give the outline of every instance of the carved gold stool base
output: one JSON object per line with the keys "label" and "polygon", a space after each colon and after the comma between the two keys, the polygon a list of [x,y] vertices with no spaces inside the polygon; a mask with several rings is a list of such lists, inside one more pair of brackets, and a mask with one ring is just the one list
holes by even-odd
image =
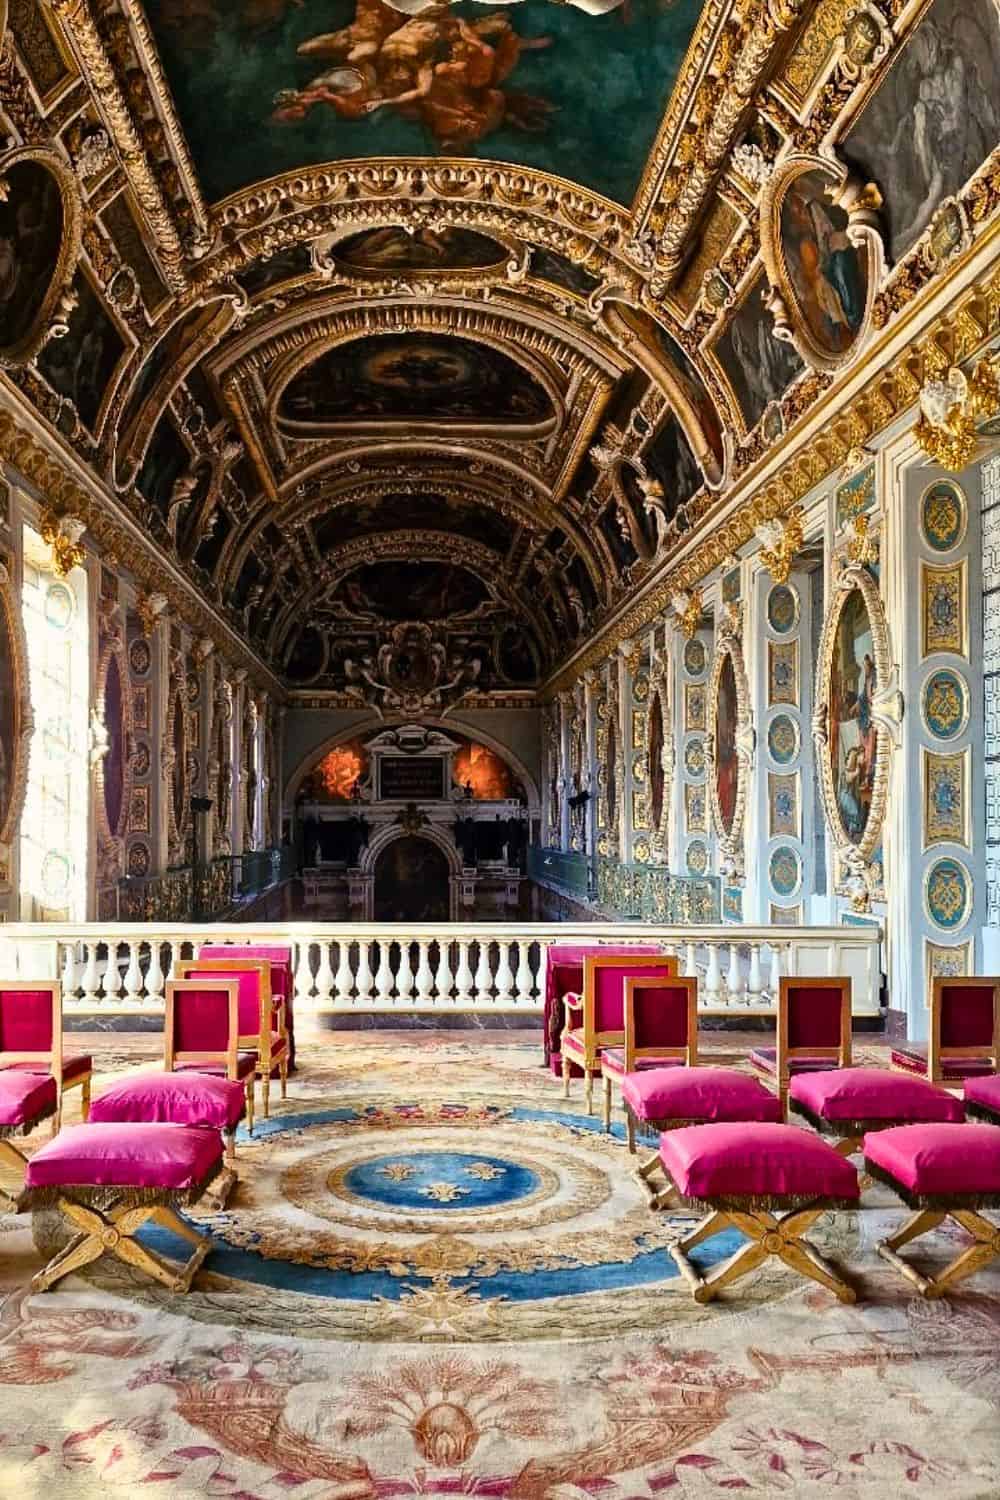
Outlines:
{"label": "carved gold stool base", "polygon": [[[36,1293],[47,1291],[64,1277],[106,1255],[110,1255],[144,1272],[172,1291],[183,1293],[189,1291],[193,1278],[213,1246],[210,1238],[197,1232],[166,1205],[145,1204],[134,1207],[124,1203],[101,1210],[61,1198],[57,1205],[62,1215],[79,1233],[32,1279],[31,1290]],[[137,1241],[137,1233],[150,1218],[196,1247],[184,1264],[172,1263]]]}
{"label": "carved gold stool base", "polygon": [[[877,1253],[911,1283],[925,1299],[935,1299],[946,1295],[957,1283],[982,1269],[1000,1256],[1000,1228],[972,1209],[960,1210],[922,1209],[913,1213],[897,1233],[878,1243]],[[902,1246],[937,1227],[949,1217],[973,1237],[973,1243],[962,1251],[936,1276],[922,1274],[913,1264],[896,1253]]]}
{"label": "carved gold stool base", "polygon": [[[856,1292],[827,1260],[802,1236],[829,1207],[825,1202],[794,1208],[785,1213],[741,1211],[735,1208],[713,1208],[692,1232],[671,1248],[671,1254],[697,1302],[708,1303],[721,1291],[757,1269],[773,1256],[802,1276],[823,1285],[843,1303],[856,1302]],[[704,1276],[688,1258],[689,1252],[704,1240],[730,1227],[739,1230],[749,1241],[724,1262],[714,1267]]]}

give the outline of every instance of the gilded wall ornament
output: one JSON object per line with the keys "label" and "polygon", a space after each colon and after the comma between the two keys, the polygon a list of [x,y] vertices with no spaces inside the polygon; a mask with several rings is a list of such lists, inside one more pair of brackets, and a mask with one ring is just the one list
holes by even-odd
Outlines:
{"label": "gilded wall ornament", "polygon": [[932,988],[932,981],[936,978],[953,978],[967,976],[974,972],[973,963],[973,940],[969,939],[964,942],[954,945],[941,944],[930,939],[924,939],[925,1005],[929,1006]]}
{"label": "gilded wall ornament", "polygon": [[931,550],[940,553],[946,553],[958,546],[965,536],[967,520],[967,504],[964,491],[955,481],[939,480],[932,483],[924,492],[920,500],[920,522],[924,541]]}
{"label": "gilded wall ornament", "polygon": [[882,198],[874,185],[862,182],[830,153],[822,156],[794,155],[787,157],[765,188],[761,208],[761,249],[771,288],[767,301],[774,318],[774,336],[793,344],[807,364],[820,371],[834,371],[855,358],[863,345],[883,269],[884,254],[878,216]]}
{"label": "gilded wall ornament", "polygon": [[768,864],[768,876],[772,890],[780,900],[786,900],[796,894],[801,884],[801,860],[796,850],[788,845],[779,845],[771,853]]}
{"label": "gilded wall ornament", "polygon": [[968,656],[967,560],[963,559],[955,564],[938,565],[922,562],[920,570],[921,584],[921,632],[922,654],[926,656],[939,652],[948,652],[963,656]]}
{"label": "gilded wall ornament", "polygon": [[924,901],[926,914],[937,927],[945,931],[957,931],[965,924],[971,913],[973,901],[973,882],[967,867],[959,860],[949,856],[938,859],[928,869],[924,884]]}
{"label": "gilded wall ornament", "polygon": [[932,461],[953,472],[958,472],[965,468],[974,455],[977,439],[977,422],[994,417],[1000,410],[1000,375],[995,364],[987,357],[980,360],[969,377],[957,364],[926,380],[920,392],[920,417],[913,432],[921,449]]}
{"label": "gilded wall ornament", "polygon": [[923,748],[922,753],[922,775],[924,794],[924,848],[941,843],[953,843],[968,847],[970,843],[969,814],[969,749],[950,754],[942,754]]}
{"label": "gilded wall ornament", "polygon": [[766,603],[766,615],[768,626],[776,635],[785,636],[797,626],[799,618],[799,597],[795,588],[785,583],[778,583],[770,590]]}
{"label": "gilded wall ornament", "polygon": [[769,771],[768,782],[769,837],[782,836],[800,837],[798,782],[798,772],[779,776]]}
{"label": "gilded wall ornament", "polygon": [[797,707],[799,700],[799,644],[797,638],[787,642],[768,641],[768,700],[770,705],[788,704]]}
{"label": "gilded wall ornament", "polygon": [[850,564],[837,576],[820,641],[816,677],[817,705],[812,725],[821,800],[838,858],[842,894],[848,894],[857,909],[863,909],[881,888],[882,868],[875,856],[881,842],[889,784],[889,758],[903,708],[890,657],[888,628],[878,587],[866,568]]}
{"label": "gilded wall ornament", "polygon": [[793,562],[803,543],[803,519],[800,511],[796,510],[783,520],[772,519],[761,523],[756,529],[756,536],[761,545],[759,560],[761,564],[770,574],[775,585],[785,585],[790,575]]}
{"label": "gilded wall ornament", "polygon": [[942,740],[954,739],[965,730],[969,717],[969,694],[967,685],[962,675],[950,668],[941,668],[931,674],[924,684],[922,703],[923,720],[929,732],[936,738]]}
{"label": "gilded wall ornament", "polygon": [[767,731],[767,747],[770,758],[778,765],[789,765],[798,755],[800,743],[798,728],[793,719],[788,714],[778,713],[771,718]]}

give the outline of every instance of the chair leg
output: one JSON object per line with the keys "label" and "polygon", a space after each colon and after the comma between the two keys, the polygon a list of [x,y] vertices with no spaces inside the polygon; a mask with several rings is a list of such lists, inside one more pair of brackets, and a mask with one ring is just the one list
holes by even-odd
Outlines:
{"label": "chair leg", "polygon": [[603,1122],[605,1132],[610,1132],[611,1126],[612,1100],[612,1083],[609,1075],[602,1075],[603,1089]]}
{"label": "chair leg", "polygon": [[269,1120],[270,1078],[270,1068],[263,1070],[261,1075],[262,1091],[262,1103],[264,1118]]}
{"label": "chair leg", "polygon": [[636,1152],[636,1141],[635,1120],[630,1110],[626,1110],[626,1126],[628,1150],[633,1156]]}
{"label": "chair leg", "polygon": [[585,1095],[587,1112],[588,1116],[593,1116],[593,1097],[594,1075],[590,1068],[585,1064]]}
{"label": "chair leg", "polygon": [[91,1099],[92,1077],[88,1074],[83,1080],[81,1088],[81,1119],[83,1123],[88,1123],[91,1104]]}
{"label": "chair leg", "polygon": [[[957,1211],[949,1215],[945,1212],[926,1210],[911,1215],[899,1232],[876,1245],[877,1253],[916,1287],[920,1295],[927,1299],[935,1299],[945,1295],[951,1287],[984,1267],[1000,1255],[1000,1229],[974,1211]],[[925,1276],[910,1262],[896,1253],[902,1245],[935,1228],[949,1216],[970,1233],[975,1239],[935,1277]]]}
{"label": "chair leg", "polygon": [[281,1097],[284,1101],[287,1097],[288,1062],[286,1053],[280,1064],[279,1070],[280,1074]]}
{"label": "chair leg", "polygon": [[253,1136],[255,1116],[255,1076],[251,1074],[245,1081],[246,1105],[246,1114],[248,1134]]}
{"label": "chair leg", "polygon": [[563,1086],[563,1099],[569,1099],[570,1095],[570,1061],[568,1055],[562,1051],[561,1059]]}

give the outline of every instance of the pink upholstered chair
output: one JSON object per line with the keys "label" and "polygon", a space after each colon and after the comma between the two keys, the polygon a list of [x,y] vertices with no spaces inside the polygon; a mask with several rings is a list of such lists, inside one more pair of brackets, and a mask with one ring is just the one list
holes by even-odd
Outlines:
{"label": "pink upholstered chair", "polygon": [[658,955],[617,955],[589,954],[584,957],[583,990],[581,995],[567,994],[564,998],[566,1010],[566,1025],[561,1038],[562,1067],[565,1097],[569,1098],[570,1068],[573,1062],[584,1071],[588,1115],[593,1113],[593,1078],[601,1069],[601,1056],[604,1048],[624,1046],[624,981],[630,977],[647,978],[675,978],[677,974],[677,958]]}
{"label": "pink upholstered chair", "polygon": [[[673,1066],[694,1067],[697,1062],[697,978],[649,979],[641,975],[624,980],[624,1047],[602,1049],[601,1064],[604,1098],[604,1127],[610,1130],[613,1086],[621,1088],[624,1077],[637,1072]],[[634,1122],[629,1114],[628,1123],[630,1150],[634,1149]]]}
{"label": "pink upholstered chair", "polygon": [[214,975],[210,977],[168,979],[165,986],[164,1071],[168,1073],[188,1071],[204,1073],[243,1083],[246,1093],[247,1128],[252,1135],[254,1125],[256,1052],[240,1048],[240,989],[248,983],[245,976]]}
{"label": "pink upholstered chair", "polygon": [[201,959],[232,959],[255,958],[266,959],[270,965],[271,996],[275,1012],[275,1024],[272,1029],[288,1039],[289,1071],[295,1071],[295,1046],[293,1006],[294,988],[292,948],[288,945],[233,942],[202,945],[197,956]]}
{"label": "pink upholstered chair", "polygon": [[66,1054],[63,1044],[61,983],[57,981],[13,980],[0,982],[0,1070],[13,1069],[28,1072],[50,1074],[57,1080],[58,1104],[53,1121],[53,1134],[60,1128],[63,1096],[68,1089],[79,1087],[81,1091],[81,1116],[84,1122],[88,1119],[91,1094],[92,1056],[81,1053]]}
{"label": "pink upholstered chair", "polygon": [[270,983],[271,967],[269,960],[238,957],[233,958],[188,960],[177,964],[176,971],[179,978],[228,976],[239,978],[239,1050],[255,1053],[255,1075],[261,1079],[264,1118],[269,1118],[270,1081],[272,1072],[277,1067],[281,1082],[281,1097],[286,1098],[289,1053],[287,1036],[276,1030]]}
{"label": "pink upholstered chair", "polygon": [[776,1086],[783,1108],[786,1104],[790,1077],[795,1074],[851,1067],[851,1030],[852,988],[850,977],[822,978],[786,976],[780,979],[777,1012],[777,1046],[773,1048],[756,1048],[749,1054],[752,1067]]}
{"label": "pink upholstered chair", "polygon": [[547,948],[545,955],[545,977],[543,1025],[545,1061],[557,1078],[562,1074],[561,1037],[565,1022],[564,998],[567,993],[582,994],[584,958],[590,954],[605,955],[635,953],[659,955],[662,951],[659,945],[653,943],[581,945],[554,944]]}
{"label": "pink upholstered chair", "polygon": [[901,1044],[890,1053],[893,1068],[924,1074],[931,1082],[949,1082],[996,1073],[1000,1068],[1000,977],[969,977],[934,978],[931,989],[929,1043],[927,1049]]}

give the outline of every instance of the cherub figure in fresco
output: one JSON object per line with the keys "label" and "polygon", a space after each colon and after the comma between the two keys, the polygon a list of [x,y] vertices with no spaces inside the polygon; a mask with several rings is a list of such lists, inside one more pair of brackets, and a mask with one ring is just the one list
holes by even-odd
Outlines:
{"label": "cherub figure in fresco", "polygon": [[299,54],[339,63],[300,90],[284,90],[276,97],[273,118],[286,123],[303,119],[315,104],[328,104],[343,119],[359,119],[387,106],[426,126],[442,150],[458,150],[475,144],[506,123],[529,132],[543,131],[553,107],[541,98],[500,87],[516,66],[522,52],[550,46],[551,37],[520,38],[504,14],[497,13],[472,22],[456,16],[445,6],[434,6],[411,18],[404,18],[378,0],[360,0],[353,24],[309,40],[298,47]]}

